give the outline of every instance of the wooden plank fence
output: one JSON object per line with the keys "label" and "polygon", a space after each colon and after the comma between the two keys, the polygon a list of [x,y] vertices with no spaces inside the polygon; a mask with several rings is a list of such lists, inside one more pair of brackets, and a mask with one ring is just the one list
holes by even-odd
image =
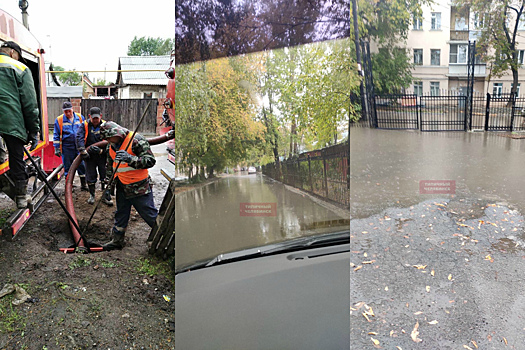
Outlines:
{"label": "wooden plank fence", "polygon": [[156,222],[149,235],[148,240],[152,242],[149,251],[150,254],[158,256],[165,259],[175,254],[175,179],[172,179],[168,187],[157,217]]}

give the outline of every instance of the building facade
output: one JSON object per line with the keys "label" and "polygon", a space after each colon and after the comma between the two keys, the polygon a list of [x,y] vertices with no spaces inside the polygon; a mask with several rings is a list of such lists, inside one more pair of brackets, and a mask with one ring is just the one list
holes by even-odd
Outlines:
{"label": "building facade", "polygon": [[[421,20],[414,19],[410,29],[406,43],[415,66],[413,70],[414,84],[406,91],[420,95],[466,94],[467,82],[468,43],[477,39],[480,35],[478,14],[467,11],[461,12],[445,0],[437,0],[433,5],[423,7],[423,15]],[[476,58],[474,92],[476,94],[499,94],[510,91],[513,82],[511,71],[499,78],[493,77],[489,79],[489,66]],[[519,63],[523,64],[525,45],[525,23],[521,23],[518,27],[517,43]],[[519,68],[519,81],[525,81],[525,69]],[[521,84],[519,82],[517,94],[521,94],[519,89]]]}

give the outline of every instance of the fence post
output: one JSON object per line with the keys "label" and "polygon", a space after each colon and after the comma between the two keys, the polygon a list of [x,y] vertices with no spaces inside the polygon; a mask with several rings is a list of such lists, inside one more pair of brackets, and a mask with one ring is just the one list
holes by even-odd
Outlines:
{"label": "fence post", "polygon": [[490,103],[491,97],[490,93],[487,93],[486,107],[485,122],[485,126],[484,130],[487,131],[488,131],[489,124],[490,108]]}
{"label": "fence post", "polygon": [[311,168],[311,162],[310,155],[308,155],[308,169],[309,179],[310,189],[313,193],[314,192],[312,179]]}

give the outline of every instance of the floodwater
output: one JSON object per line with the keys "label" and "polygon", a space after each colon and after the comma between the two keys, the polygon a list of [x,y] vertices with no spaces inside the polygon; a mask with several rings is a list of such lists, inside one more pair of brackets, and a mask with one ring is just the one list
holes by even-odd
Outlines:
{"label": "floodwater", "polygon": [[[181,267],[202,260],[211,258],[223,253],[232,252],[247,248],[254,247],[320,232],[332,232],[349,229],[348,217],[343,217],[305,196],[285,188],[283,184],[274,181],[260,174],[243,174],[234,176],[227,176],[211,184],[189,191],[177,195],[175,204],[176,260],[176,267]],[[269,207],[269,212],[264,214],[273,216],[254,216],[248,212],[247,204],[262,204]]]}
{"label": "floodwater", "polygon": [[[513,139],[496,132],[443,132],[435,133],[429,132],[352,128],[350,135],[350,214],[352,218],[363,218],[379,213],[388,207],[406,207],[433,198],[478,198],[505,202],[525,213],[525,139]],[[455,194],[420,194],[420,180],[455,180]]]}

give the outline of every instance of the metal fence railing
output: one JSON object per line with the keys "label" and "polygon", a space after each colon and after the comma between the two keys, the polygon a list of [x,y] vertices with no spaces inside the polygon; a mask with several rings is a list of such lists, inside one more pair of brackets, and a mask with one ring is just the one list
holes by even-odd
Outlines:
{"label": "metal fence railing", "polygon": [[286,184],[300,189],[349,208],[350,185],[349,170],[349,142],[314,151],[302,153],[297,157],[286,160],[279,163],[271,163],[262,167],[263,174]]}

